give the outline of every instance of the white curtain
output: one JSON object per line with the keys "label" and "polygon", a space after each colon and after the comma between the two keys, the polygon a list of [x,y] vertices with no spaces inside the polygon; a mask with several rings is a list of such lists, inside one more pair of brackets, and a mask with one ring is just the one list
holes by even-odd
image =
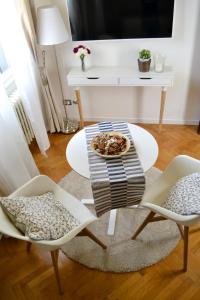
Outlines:
{"label": "white curtain", "polygon": [[12,0],[8,0],[4,1],[0,1],[0,34],[1,44],[11,68],[20,94],[27,113],[30,119],[33,130],[39,147],[43,154],[50,146],[42,112],[40,99],[41,95],[38,86],[38,82],[39,72],[34,60],[33,55],[25,35],[20,18],[19,10],[20,8],[20,1]]}
{"label": "white curtain", "polygon": [[[40,69],[40,81],[42,88],[43,95],[43,99],[46,115],[48,130],[52,133],[57,131],[58,133],[64,129],[64,123],[62,113],[59,105],[60,99],[60,93],[62,96],[62,90],[61,85],[57,86],[57,89],[59,89],[59,93],[54,93],[54,88],[52,85],[52,77],[45,66],[45,57],[42,51],[42,61]],[[37,43],[36,32],[34,24],[34,14],[35,10],[30,4],[30,0],[16,0],[20,2],[20,11],[21,19],[24,31],[30,48],[33,53],[34,59],[37,65],[39,65],[38,56],[38,52],[40,55],[41,47],[37,47]],[[51,63],[52,65],[52,60]]]}
{"label": "white curtain", "polygon": [[18,122],[18,120],[9,102],[1,81],[1,76],[0,79],[0,189],[2,193],[6,196],[35,176],[39,174],[39,172],[36,166],[32,156],[27,145],[21,128]]}

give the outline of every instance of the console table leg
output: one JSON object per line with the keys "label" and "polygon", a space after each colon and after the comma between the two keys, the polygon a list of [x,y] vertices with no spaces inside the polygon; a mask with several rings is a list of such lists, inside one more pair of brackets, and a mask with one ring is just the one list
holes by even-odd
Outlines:
{"label": "console table leg", "polygon": [[161,132],[162,128],[163,117],[165,104],[166,96],[167,89],[164,87],[162,87],[161,93],[161,97],[160,110],[159,125],[159,132]]}
{"label": "console table leg", "polygon": [[84,126],[83,114],[81,101],[80,90],[81,89],[76,89],[75,91],[77,103],[78,105],[79,114],[80,118],[80,128],[83,128]]}

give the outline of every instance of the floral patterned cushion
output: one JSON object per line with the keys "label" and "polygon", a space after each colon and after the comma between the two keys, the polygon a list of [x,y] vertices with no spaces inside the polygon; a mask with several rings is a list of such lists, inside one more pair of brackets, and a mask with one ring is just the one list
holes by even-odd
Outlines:
{"label": "floral patterned cushion", "polygon": [[162,206],[165,208],[170,210],[178,214],[184,215],[199,214],[200,214],[200,173],[194,173],[192,174],[184,177],[178,180],[177,182],[172,188],[169,193],[167,198],[163,204]]}
{"label": "floral patterned cushion", "polygon": [[24,197],[20,196],[12,198],[0,197],[0,203],[2,208],[17,228],[23,233],[30,238],[34,240],[55,240],[60,238],[81,224],[63,205],[58,199],[56,199],[53,192],[48,192],[44,194],[39,196]]}

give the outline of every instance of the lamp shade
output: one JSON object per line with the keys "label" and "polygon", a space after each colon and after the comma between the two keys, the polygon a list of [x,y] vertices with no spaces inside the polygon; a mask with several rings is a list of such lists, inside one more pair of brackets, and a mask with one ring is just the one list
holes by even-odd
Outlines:
{"label": "lamp shade", "polygon": [[58,7],[51,5],[47,5],[49,6],[44,6],[38,7],[37,12],[37,31],[38,43],[41,45],[53,45],[60,44],[64,42],[68,39],[68,36],[66,28],[59,10]]}

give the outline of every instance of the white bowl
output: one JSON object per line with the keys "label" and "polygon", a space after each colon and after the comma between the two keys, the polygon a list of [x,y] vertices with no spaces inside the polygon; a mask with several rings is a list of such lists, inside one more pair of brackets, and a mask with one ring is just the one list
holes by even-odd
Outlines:
{"label": "white bowl", "polygon": [[[126,139],[126,147],[125,151],[118,153],[120,154],[114,155],[104,155],[100,153],[94,149],[94,140],[96,137],[96,136],[92,139],[91,144],[91,148],[95,154],[99,155],[100,157],[109,158],[114,158],[122,156],[126,154],[130,148],[130,142],[129,138],[125,135],[119,132],[112,131],[110,132],[101,132],[103,133],[101,134],[106,134],[110,135],[109,134],[113,136],[114,135],[120,136]],[[100,135],[101,133],[97,134]]]}

